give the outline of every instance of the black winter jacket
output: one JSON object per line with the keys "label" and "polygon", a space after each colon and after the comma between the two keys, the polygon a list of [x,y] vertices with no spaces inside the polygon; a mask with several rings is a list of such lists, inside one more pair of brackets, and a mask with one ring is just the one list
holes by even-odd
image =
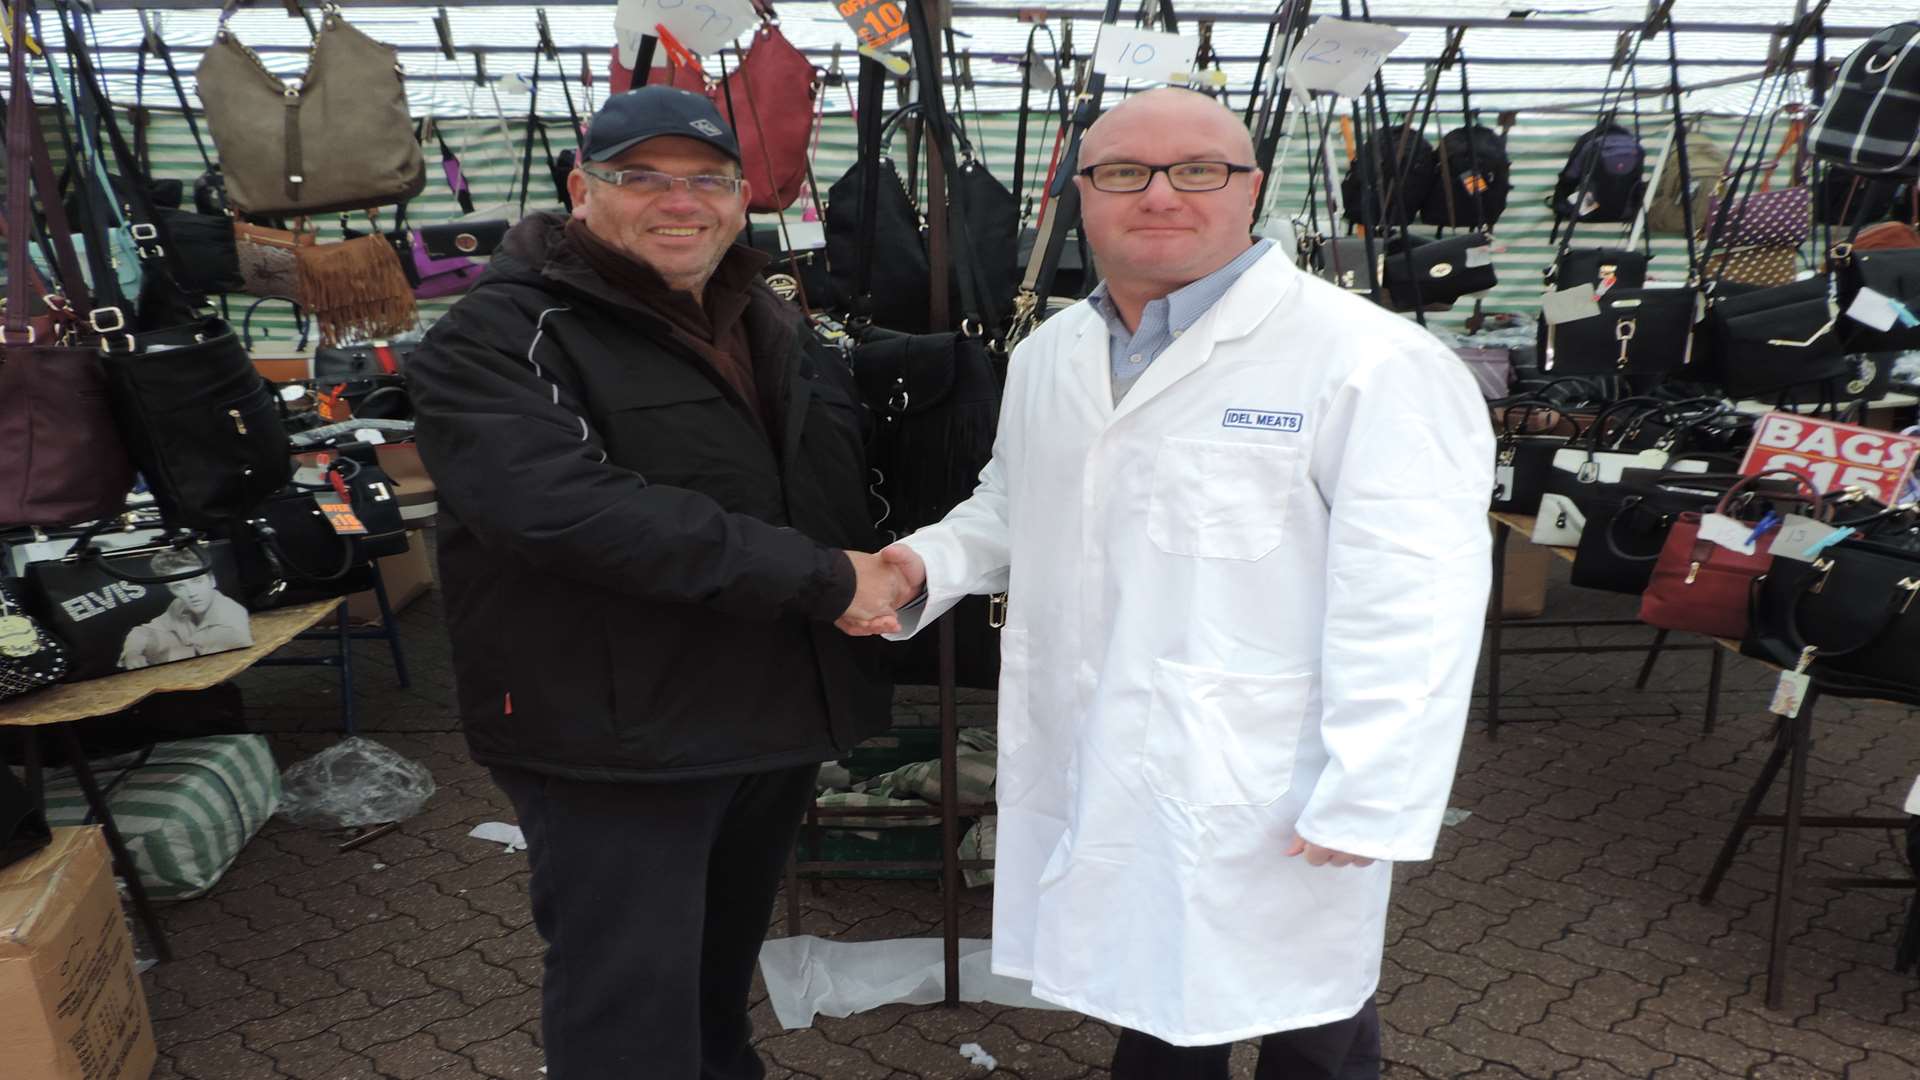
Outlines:
{"label": "black winter jacket", "polygon": [[602,280],[564,239],[560,214],[542,214],[516,225],[486,275],[433,328],[407,362],[422,457],[438,488],[440,554],[461,719],[475,760],[592,780],[658,780],[761,771],[832,758],[886,725],[889,696],[875,639],[848,639],[831,625],[852,599],[854,574],[839,550],[877,547],[865,500],[861,418],[845,365],[811,343],[798,314],[758,282],[746,316],[763,400],[773,404],[764,436],[738,394],[707,362],[674,342],[664,322]]}

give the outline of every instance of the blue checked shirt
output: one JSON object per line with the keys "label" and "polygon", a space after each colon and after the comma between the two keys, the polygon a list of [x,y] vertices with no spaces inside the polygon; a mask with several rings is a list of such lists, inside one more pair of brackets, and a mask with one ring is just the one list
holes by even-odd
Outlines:
{"label": "blue checked shirt", "polygon": [[1145,305],[1136,331],[1129,332],[1110,298],[1104,281],[1088,296],[1095,309],[1103,316],[1109,328],[1111,385],[1114,405],[1118,405],[1151,363],[1225,295],[1237,279],[1273,246],[1273,240],[1262,238],[1218,270],[1179,289],[1165,297],[1152,300]]}

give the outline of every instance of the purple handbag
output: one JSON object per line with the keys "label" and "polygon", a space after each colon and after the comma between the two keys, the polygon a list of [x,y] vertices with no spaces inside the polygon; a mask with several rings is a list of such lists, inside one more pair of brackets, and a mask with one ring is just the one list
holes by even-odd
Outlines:
{"label": "purple handbag", "polygon": [[410,233],[412,266],[418,283],[413,290],[416,299],[433,299],[462,293],[468,289],[484,270],[484,266],[464,256],[437,258],[429,254],[426,242],[420,229],[412,229]]}
{"label": "purple handbag", "polygon": [[1751,247],[1800,247],[1812,237],[1812,190],[1811,186],[1799,185],[1780,189],[1753,193],[1734,200],[1726,208],[1727,221],[1721,222],[1723,199],[1717,195],[1709,200],[1706,236],[1712,238],[1718,250]]}

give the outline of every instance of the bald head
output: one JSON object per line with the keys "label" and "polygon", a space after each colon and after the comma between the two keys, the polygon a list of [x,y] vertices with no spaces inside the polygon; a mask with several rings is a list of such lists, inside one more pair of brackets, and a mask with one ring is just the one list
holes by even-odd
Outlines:
{"label": "bald head", "polygon": [[[1074,178],[1081,197],[1082,230],[1093,249],[1109,295],[1131,328],[1141,307],[1224,266],[1247,249],[1261,175],[1254,163],[1252,140],[1237,116],[1213,99],[1187,89],[1161,88],[1134,95],[1100,117],[1082,138],[1080,168],[1128,163],[1150,170],[1144,189],[1102,190],[1084,173]],[[1217,162],[1234,167],[1221,187],[1193,191],[1192,170],[1174,173],[1173,165]]]}
{"label": "bald head", "polygon": [[1162,87],[1126,97],[1120,104],[1102,114],[1088,129],[1083,138],[1081,160],[1083,166],[1119,159],[1101,156],[1104,150],[1118,142],[1130,141],[1129,136],[1179,131],[1196,137],[1215,147],[1210,159],[1251,164],[1254,153],[1251,136],[1237,115],[1209,96],[1186,88]]}

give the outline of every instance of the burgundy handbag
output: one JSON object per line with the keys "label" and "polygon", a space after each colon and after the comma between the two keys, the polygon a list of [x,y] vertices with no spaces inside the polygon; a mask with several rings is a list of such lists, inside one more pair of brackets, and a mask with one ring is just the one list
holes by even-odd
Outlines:
{"label": "burgundy handbag", "polygon": [[[726,117],[740,144],[744,175],[752,188],[748,210],[762,213],[782,211],[794,203],[806,184],[809,145],[815,120],[814,100],[820,91],[820,72],[785,37],[775,23],[763,20],[734,70],[727,72],[724,53],[720,54],[722,78],[710,83],[697,63],[671,62],[668,73],[653,68],[649,79],[705,94]],[[621,65],[616,48],[613,63],[611,93],[619,93],[631,87],[633,72]]]}
{"label": "burgundy handbag", "polygon": [[[35,277],[30,271],[8,274],[3,328],[0,332],[0,461],[9,464],[0,471],[0,525],[54,525],[93,519],[121,512],[134,474],[111,411],[106,379],[98,348],[63,344],[72,325],[58,318],[30,317],[28,287]],[[32,225],[29,182],[40,190],[64,298],[48,297],[50,311],[69,313],[91,307],[38,123],[34,123],[24,52],[26,3],[15,6],[10,53],[11,84],[6,134],[7,176],[14,178],[7,191],[7,266],[29,269],[28,238]],[[112,314],[90,313],[107,323]]]}
{"label": "burgundy handbag", "polygon": [[[1755,554],[1745,554],[1699,538],[1703,515],[1687,511],[1672,525],[1643,596],[1638,617],[1647,624],[1661,629],[1691,631],[1719,638],[1742,639],[1747,633],[1751,585],[1773,565],[1769,540],[1756,544]],[[1832,511],[1804,471],[1781,469],[1743,479],[1723,496],[1713,512],[1725,515],[1737,499],[1765,477],[1786,476],[1797,482],[1795,495],[1772,494],[1767,498],[1779,508],[1794,502],[1808,508],[1812,517],[1830,521]]]}

